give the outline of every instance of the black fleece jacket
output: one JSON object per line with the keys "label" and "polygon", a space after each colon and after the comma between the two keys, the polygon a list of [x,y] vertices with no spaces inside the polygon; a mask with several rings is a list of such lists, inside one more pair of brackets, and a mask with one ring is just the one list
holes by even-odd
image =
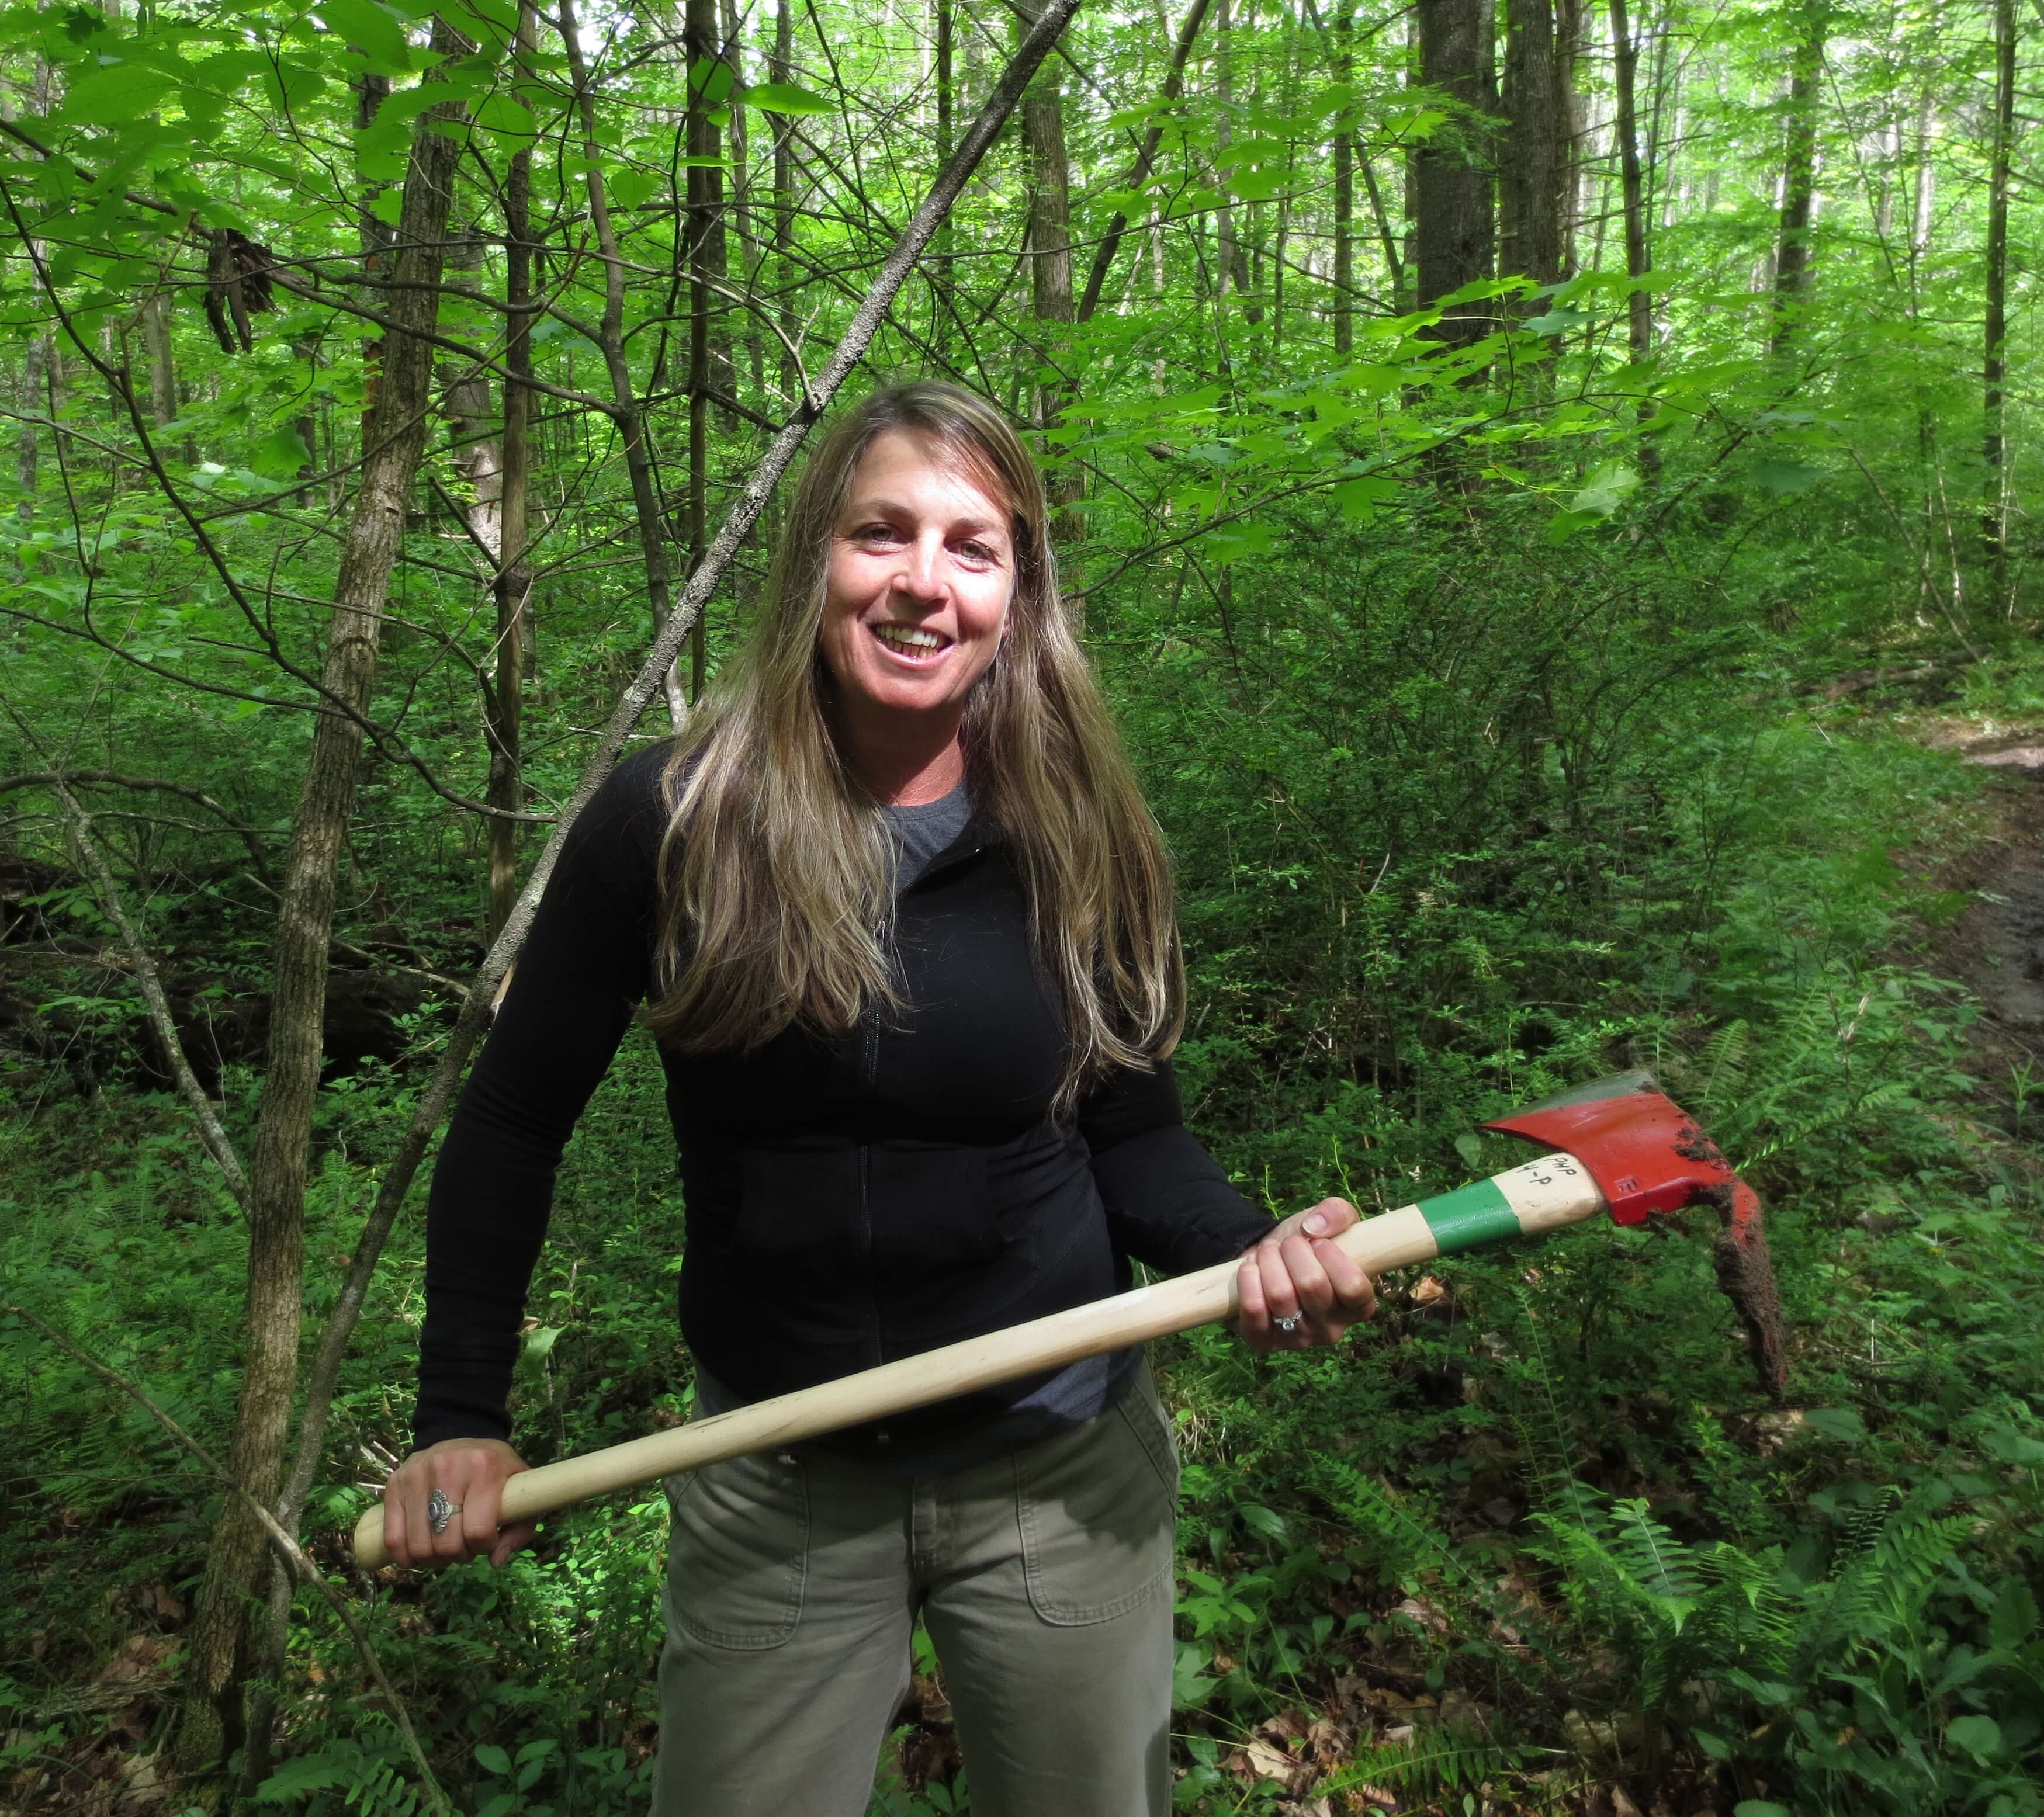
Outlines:
{"label": "black fleece jacket", "polygon": [[[1235,1257],[1270,1227],[1185,1128],[1172,1069],[1120,1072],[1085,1099],[1073,1124],[1051,1118],[1066,1042],[1062,1015],[1032,959],[1024,895],[997,828],[977,818],[900,897],[893,933],[905,1009],[832,1041],[791,1030],[750,1052],[663,1055],[686,1213],[679,1293],[682,1334],[702,1366],[745,1400],[778,1394],[1108,1295],[1128,1286],[1129,1258],[1173,1273]],[[509,1433],[506,1405],[524,1302],[549,1214],[555,1172],[568,1137],[650,985],[665,743],[622,763],[572,828],[494,1028],[462,1094],[435,1169],[428,1208],[427,1295],[414,1442]],[[899,1439],[938,1439],[998,1416],[1047,1378],[1039,1376],[889,1423]]]}

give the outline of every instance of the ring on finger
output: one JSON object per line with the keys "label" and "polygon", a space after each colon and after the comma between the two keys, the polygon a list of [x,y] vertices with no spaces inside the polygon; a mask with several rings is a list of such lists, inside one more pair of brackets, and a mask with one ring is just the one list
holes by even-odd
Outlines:
{"label": "ring on finger", "polygon": [[1301,1323],[1302,1315],[1297,1312],[1289,1315],[1274,1316],[1273,1322],[1278,1330],[1288,1333],[1295,1331]]}
{"label": "ring on finger", "polygon": [[456,1515],[461,1512],[461,1504],[450,1502],[441,1491],[436,1489],[430,1493],[427,1506],[428,1525],[436,1536],[442,1535]]}

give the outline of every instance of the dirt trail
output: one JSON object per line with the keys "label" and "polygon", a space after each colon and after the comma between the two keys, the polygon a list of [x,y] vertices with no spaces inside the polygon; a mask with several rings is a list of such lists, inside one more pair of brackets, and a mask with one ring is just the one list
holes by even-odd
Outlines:
{"label": "dirt trail", "polygon": [[2044,1058],[2044,743],[2011,743],[2011,732],[1946,723],[1926,741],[1963,754],[1964,761],[1993,772],[1988,797],[1993,823],[1989,836],[1960,859],[1950,882],[1977,897],[1938,942],[1939,961],[1975,993],[1986,1012],[1988,1044],[2000,1061],[2013,1066]]}

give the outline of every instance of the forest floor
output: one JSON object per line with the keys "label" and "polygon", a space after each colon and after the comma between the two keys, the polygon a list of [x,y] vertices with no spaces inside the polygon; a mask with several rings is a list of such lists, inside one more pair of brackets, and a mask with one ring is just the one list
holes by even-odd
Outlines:
{"label": "forest floor", "polygon": [[[1627,1728],[1636,1695],[1565,1605],[1596,1587],[1553,1532],[1541,1419],[1580,1447],[1566,1467],[1590,1511],[1648,1508],[1688,1546],[1729,1530],[1752,1556],[1780,1558],[1791,1511],[1886,1518],[1915,1473],[1966,1481],[1953,1457],[1978,1408],[1936,1409],[1936,1389],[1832,1363],[1854,1341],[1966,1351],[1965,1328],[1910,1326],[1904,1298],[1934,1302],[1933,1277],[1879,1245],[1911,1236],[1899,1215],[1839,1190],[1852,1222],[1801,1243],[1805,1261],[1864,1242],[1825,1301],[1804,1293],[1807,1376],[1788,1413],[1762,1413],[1727,1372],[1690,1389],[1654,1354],[1704,1337],[1703,1356],[1731,1352],[1716,1308],[1685,1325],[1669,1254],[1581,1239],[1585,1277],[1608,1276],[1577,1328],[1524,1296],[1512,1266],[1397,1283],[1362,1367],[1335,1360],[1247,1375],[1229,1346],[1183,1340],[1162,1358],[1186,1438],[1180,1807],[1198,1813],[1570,1812],[1579,1817],[1773,1816],[1791,1792],[1773,1768],[1731,1771],[1686,1742],[1681,1675],[1660,1718]],[[140,1492],[148,1428],[119,1409],[48,1477],[0,1488],[0,1810],[36,1817],[171,1817],[187,1803],[156,1767],[203,1528],[187,1486]],[[475,1573],[397,1584],[366,1607],[446,1769],[482,1774],[473,1806],[500,1817],[640,1808],[651,1742],[644,1590],[661,1546],[656,1508],[597,1511],[498,1587]],[[1950,691],[1788,713],[1798,738],[1950,752],[1980,774],[1891,857],[1919,895],[1954,907],[1910,928],[1907,965],[1963,987],[1981,1013],[1950,1019],[1951,1058],[1978,1083],[1950,1167],[1956,1200],[1988,1200],[1981,1150],[2034,1201],[2044,1027],[2044,720],[1965,710]],[[95,1251],[49,1264],[44,1296],[69,1294],[71,1329],[106,1334],[175,1306],[191,1331],[231,1321],[235,1231],[198,1216],[187,1141],[174,1104],[105,1093],[98,1101],[17,1118],[0,1190]],[[272,1807],[372,1812],[381,1759],[357,1746],[349,1652],[313,1617],[294,1654],[290,1728]],[[610,1745],[574,1756],[590,1791],[544,1804],[492,1788],[502,1739],[554,1734],[559,1711],[537,1705],[540,1660],[577,1675]],[[970,1809],[941,1685],[924,1657],[875,1812],[912,1817]],[[656,1372],[674,1352],[664,1284],[640,1324],[605,1250],[567,1264],[569,1335],[542,1369],[568,1371],[584,1331],[609,1331]],[[1513,1596],[1582,1654],[1572,1681],[1516,1689],[1510,1673],[1527,1650],[1496,1611]],[[26,1456],[36,1455],[36,1343],[0,1356],[20,1382]],[[194,1373],[166,1377],[174,1407],[218,1395],[211,1345]],[[1895,1160],[1885,1176],[1946,1217],[1926,1172]],[[592,1131],[644,1125],[628,1097],[598,1102]],[[2023,1286],[1995,1330],[2034,1348]],[[394,1316],[379,1368],[397,1380],[411,1336]],[[340,1571],[338,1502],[315,1551]],[[80,1421],[52,1399],[45,1450]],[[1420,1538],[1402,1563],[1382,1536],[1400,1522]],[[1452,1611],[1454,1572],[1481,1582],[1461,1616]],[[1954,1706],[1927,1733],[1977,1735]],[[1441,1735],[1434,1783],[1406,1770]],[[648,1067],[605,1091],[657,1092]],[[663,1197],[656,1164],[628,1212]],[[1345,1459],[1385,1464],[1372,1490]],[[1638,1380],[1610,1379],[1622,1343]],[[336,1228],[352,1215],[336,1174]],[[1543,1343],[1566,1355],[1549,1381]],[[490,1692],[464,1707],[451,1685]]]}

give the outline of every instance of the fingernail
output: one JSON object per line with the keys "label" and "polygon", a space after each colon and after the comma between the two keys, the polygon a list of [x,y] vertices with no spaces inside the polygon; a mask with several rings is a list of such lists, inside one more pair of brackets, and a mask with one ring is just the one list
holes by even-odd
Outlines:
{"label": "fingernail", "polygon": [[1308,1216],[1302,1227],[1309,1234],[1317,1235],[1324,1232],[1326,1227],[1324,1218],[1316,1213]]}

